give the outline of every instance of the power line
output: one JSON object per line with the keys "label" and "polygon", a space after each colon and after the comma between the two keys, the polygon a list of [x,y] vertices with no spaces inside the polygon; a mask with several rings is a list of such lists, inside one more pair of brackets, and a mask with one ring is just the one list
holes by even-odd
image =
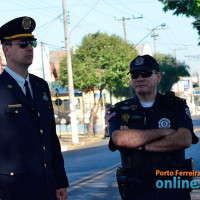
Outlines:
{"label": "power line", "polygon": [[[106,16],[113,17],[113,16],[107,13],[101,11],[95,8],[94,9],[95,11],[101,14]],[[80,2],[84,5],[85,5],[90,8],[92,7],[81,0],[78,1]]]}
{"label": "power line", "polygon": [[[36,8],[36,12],[35,10],[34,12],[40,13],[41,8],[37,6],[37,7],[34,6],[39,4],[34,4],[29,1],[25,1],[21,0],[22,1],[16,1],[18,2],[10,0],[9,2],[13,5],[14,4],[20,7],[20,8],[24,8],[30,10],[34,10],[32,9]],[[53,11],[52,9],[48,9],[48,12],[44,12],[44,9],[42,9],[42,10],[45,15],[49,15],[49,16],[53,14],[57,13],[57,11]]]}
{"label": "power line", "polygon": [[140,13],[139,13],[131,9],[129,8],[131,7],[128,7],[121,3],[120,0],[116,0],[120,5],[131,12],[131,14],[134,12],[138,14],[142,14]]}
{"label": "power line", "polygon": [[44,24],[37,28],[38,29],[42,28],[51,23],[58,19],[63,15],[61,14],[55,18],[54,19],[50,21],[45,24]]}
{"label": "power line", "polygon": [[[89,25],[91,25],[99,29],[101,29],[101,27],[96,26],[96,25],[89,22],[85,20],[84,21],[85,23]],[[80,17],[72,12],[69,13],[71,13],[76,17],[79,19],[80,19]]]}
{"label": "power line", "polygon": [[101,0],[97,0],[95,4],[91,7],[91,10],[90,8],[86,14],[85,12],[85,14],[73,28],[71,29],[70,34],[72,33],[74,29],[78,26],[83,19],[91,12],[94,8]]}
{"label": "power line", "polygon": [[105,0],[102,0],[113,9],[114,9],[124,14],[128,14],[125,12],[124,12],[117,8],[118,7],[112,6],[114,5],[109,3]]}

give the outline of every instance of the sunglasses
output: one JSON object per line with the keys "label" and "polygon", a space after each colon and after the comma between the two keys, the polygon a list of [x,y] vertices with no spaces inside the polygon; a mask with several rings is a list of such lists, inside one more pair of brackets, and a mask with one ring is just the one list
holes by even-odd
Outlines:
{"label": "sunglasses", "polygon": [[157,72],[155,71],[150,72],[146,71],[136,71],[131,73],[131,78],[133,79],[137,79],[139,76],[140,74],[142,77],[143,78],[147,78],[151,76],[153,74],[157,74]]}
{"label": "sunglasses", "polygon": [[31,46],[35,48],[37,45],[37,41],[36,40],[32,40],[22,39],[18,42],[20,43],[16,43],[20,46],[19,47],[23,49],[24,48],[26,48],[30,43],[31,45]]}

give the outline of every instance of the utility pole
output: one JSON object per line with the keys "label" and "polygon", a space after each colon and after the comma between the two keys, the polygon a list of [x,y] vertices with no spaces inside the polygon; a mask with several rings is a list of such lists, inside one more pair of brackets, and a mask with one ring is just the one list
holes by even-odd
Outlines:
{"label": "utility pole", "polygon": [[150,30],[150,32],[141,40],[133,47],[135,48],[145,39],[152,33],[155,28],[156,31],[158,27],[165,27],[166,25],[167,24],[163,23]]}
{"label": "utility pole", "polygon": [[45,79],[45,73],[44,66],[44,62],[43,49],[43,44],[45,43],[41,42],[40,45],[41,43],[41,51],[42,65],[43,79]]}
{"label": "utility pole", "polygon": [[174,48],[173,50],[174,52],[174,56],[176,60],[176,54],[177,50],[186,50],[188,48],[176,48],[178,49]]}
{"label": "utility pole", "polygon": [[195,114],[195,108],[194,95],[193,88],[192,79],[191,64],[191,57],[196,57],[194,56],[189,55],[184,57],[188,57],[189,61],[189,65],[190,79],[190,86],[191,98],[190,105],[191,113],[194,114]]}
{"label": "utility pole", "polygon": [[156,42],[158,35],[158,33],[157,35],[155,31],[157,30],[161,30],[165,28],[162,28],[166,25],[164,23],[164,26],[161,26],[161,28],[156,27],[156,28],[151,29],[151,32],[154,33],[150,36],[153,37],[154,43],[154,53],[156,56],[157,52]]}
{"label": "utility pole", "polygon": [[74,93],[74,89],[72,72],[71,55],[70,51],[69,38],[68,31],[67,20],[66,9],[65,0],[62,0],[63,8],[64,29],[65,37],[65,46],[67,57],[67,65],[68,83],[69,98],[70,104],[70,112],[71,124],[72,138],[72,142],[76,144],[79,142],[78,139],[78,133],[77,122],[76,111]]}
{"label": "utility pole", "polygon": [[125,20],[126,22],[126,20],[137,19],[144,18],[142,16],[138,17],[131,16],[133,17],[131,18],[127,18],[123,17],[120,19],[116,19],[116,18],[115,16],[115,20],[122,21],[123,23],[124,39],[124,41],[127,42],[126,28]]}

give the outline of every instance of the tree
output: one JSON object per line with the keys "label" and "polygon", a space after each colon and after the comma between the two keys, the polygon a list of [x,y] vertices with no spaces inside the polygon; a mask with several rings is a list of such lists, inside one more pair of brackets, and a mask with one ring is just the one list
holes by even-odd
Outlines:
{"label": "tree", "polygon": [[[200,0],[158,0],[161,1],[164,5],[163,11],[164,10],[166,12],[169,10],[173,10],[174,12],[173,14],[178,16],[178,15],[182,14],[188,17],[194,17],[193,27],[197,29],[199,35],[200,37]],[[199,44],[200,46],[200,41]]]}
{"label": "tree", "polygon": [[158,87],[160,92],[163,93],[170,91],[171,87],[176,83],[179,81],[180,76],[182,77],[186,77],[190,75],[188,71],[189,67],[183,63],[176,61],[177,60],[169,55],[159,54],[156,55],[156,60],[158,61],[160,68],[160,70],[162,74],[162,78],[160,83]]}
{"label": "tree", "polygon": [[[99,107],[102,95],[102,89],[108,88],[112,90],[117,87],[117,84],[124,87],[127,83],[129,77],[126,75],[128,71],[128,67],[130,62],[133,58],[137,56],[137,52],[131,44],[129,44],[119,37],[115,35],[110,36],[105,33],[100,33],[98,32],[94,34],[89,34],[84,37],[81,44],[72,55],[73,79],[75,88],[85,92],[93,91],[95,97],[95,90],[99,90],[100,94],[100,98],[98,102],[94,102],[94,106],[92,109],[91,113],[95,116]],[[62,85],[67,86],[66,58],[63,58],[60,64],[60,81]],[[91,125],[89,129],[89,135],[92,128],[93,116],[91,116]]]}

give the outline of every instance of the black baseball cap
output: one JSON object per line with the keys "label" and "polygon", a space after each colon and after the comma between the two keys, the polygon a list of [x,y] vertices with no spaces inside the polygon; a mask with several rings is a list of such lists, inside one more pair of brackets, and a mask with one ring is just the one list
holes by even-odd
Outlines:
{"label": "black baseball cap", "polygon": [[7,40],[11,40],[21,38],[31,38],[35,39],[33,34],[32,33],[34,30],[36,26],[36,24],[35,20],[30,17],[25,16],[23,17],[16,18],[8,22],[2,26],[0,28],[0,37],[1,43],[5,42]]}
{"label": "black baseball cap", "polygon": [[130,64],[130,69],[128,73],[128,74],[132,72],[132,71],[139,70],[151,72],[154,70],[159,71],[159,65],[158,63],[152,56],[148,55],[145,55],[141,56],[137,56]]}

